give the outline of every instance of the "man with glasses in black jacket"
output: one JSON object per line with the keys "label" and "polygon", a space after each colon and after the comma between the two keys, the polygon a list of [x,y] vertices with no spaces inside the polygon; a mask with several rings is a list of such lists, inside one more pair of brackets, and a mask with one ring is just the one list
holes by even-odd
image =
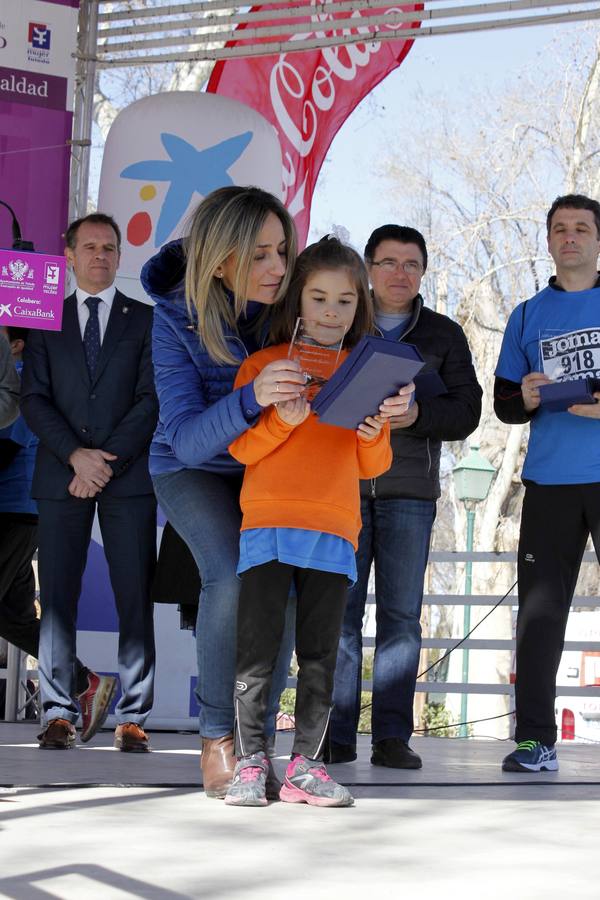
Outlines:
{"label": "man with glasses in black jacket", "polygon": [[413,228],[391,224],[376,229],[368,240],[364,254],[374,297],[377,328],[385,339],[409,342],[418,348],[427,364],[422,373],[438,373],[446,392],[436,395],[417,379],[416,398],[406,413],[391,420],[394,461],[385,476],[361,483],[361,514],[363,523],[357,554],[358,581],[349,593],[336,670],[329,753],[331,763],[356,759],[356,733],[360,712],[362,660],[362,628],[371,564],[375,564],[376,628],[372,704],[372,764],[396,768],[421,768],[421,759],[408,745],[413,729],[413,703],[421,644],[420,620],[424,578],[440,486],[439,477],[441,442],[463,440],[477,428],[481,412],[481,395],[466,338],[459,324],[425,306],[419,290],[427,265],[427,249],[423,236]]}

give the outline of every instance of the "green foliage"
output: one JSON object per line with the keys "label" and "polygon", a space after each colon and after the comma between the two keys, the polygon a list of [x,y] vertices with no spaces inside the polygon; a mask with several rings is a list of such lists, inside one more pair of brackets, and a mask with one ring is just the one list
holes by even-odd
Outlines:
{"label": "green foliage", "polygon": [[296,696],[296,692],[295,688],[286,688],[281,695],[280,700],[280,713],[284,713],[290,715],[294,714]]}
{"label": "green foliage", "polygon": [[[458,737],[459,730],[457,726],[448,727],[452,721],[450,712],[446,708],[444,703],[432,701],[424,705],[420,723],[426,737]],[[425,729],[433,729],[428,731]]]}

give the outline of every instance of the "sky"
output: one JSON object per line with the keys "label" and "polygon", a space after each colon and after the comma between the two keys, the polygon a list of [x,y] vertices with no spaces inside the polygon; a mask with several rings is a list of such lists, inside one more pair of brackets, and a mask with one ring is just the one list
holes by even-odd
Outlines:
{"label": "sky", "polygon": [[[403,211],[395,207],[388,195],[386,180],[376,171],[384,158],[393,150],[394,142],[404,128],[419,128],[419,117],[427,118],[432,115],[427,99],[443,91],[458,116],[462,114],[461,98],[474,85],[501,86],[525,66],[539,63],[553,40],[564,40],[582,25],[576,24],[503,29],[479,33],[418,38],[402,64],[366,97],[347,120],[334,139],[318,180],[312,204],[310,240],[316,240],[336,226],[347,229],[349,241],[360,251],[374,227],[389,222],[411,224],[403,219]],[[96,202],[102,150],[96,145],[93,151],[90,182],[90,198]],[[414,98],[419,91],[424,98],[418,106]]]}
{"label": "sky", "polygon": [[[422,38],[416,40],[403,63],[363,100],[335,137],[317,183],[312,206],[310,240],[317,239],[337,225],[348,229],[350,242],[361,250],[374,227],[388,222],[409,223],[402,220],[402,210],[397,209],[387,196],[386,182],[376,171],[383,157],[393,151],[394,138],[405,128],[419,128],[418,116],[428,118],[427,98],[443,91],[457,114],[461,115],[461,96],[474,85],[501,86],[526,65],[542,63],[546,49],[554,39],[564,40],[582,25],[561,25],[503,29],[490,32]],[[425,100],[416,110],[413,98],[419,90]]]}

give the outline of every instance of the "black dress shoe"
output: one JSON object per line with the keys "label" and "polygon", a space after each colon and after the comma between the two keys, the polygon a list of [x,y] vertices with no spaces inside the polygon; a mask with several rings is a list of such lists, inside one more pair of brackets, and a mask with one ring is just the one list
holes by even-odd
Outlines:
{"label": "black dress shoe", "polygon": [[330,740],[326,745],[323,756],[323,762],[333,764],[351,762],[357,759],[356,749],[356,745],[346,744],[340,744]]}
{"label": "black dress shoe", "polygon": [[408,743],[398,738],[390,738],[375,742],[372,747],[371,765],[403,769],[420,769],[422,766],[422,761],[419,755],[412,750],[408,745]]}

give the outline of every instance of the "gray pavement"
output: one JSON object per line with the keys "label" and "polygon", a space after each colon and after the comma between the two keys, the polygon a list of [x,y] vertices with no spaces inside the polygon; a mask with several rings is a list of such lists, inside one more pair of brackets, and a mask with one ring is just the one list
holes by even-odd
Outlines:
{"label": "gray pavement", "polygon": [[[403,895],[522,900],[600,898],[597,851],[600,817],[600,746],[562,745],[559,750],[561,772],[550,775],[503,775],[498,763],[511,746],[505,742],[415,738],[412,743],[425,762],[417,773],[370,767],[368,738],[361,739],[358,762],[330,768],[331,774],[351,787],[357,803],[353,809],[331,810],[275,803],[264,809],[233,809],[205,797],[200,787],[198,735],[153,733],[153,754],[127,755],[111,750],[112,733],[104,732],[91,743],[66,752],[37,750],[35,725],[0,725],[0,897],[123,900],[127,898],[197,898],[204,900],[331,900],[399,898]],[[277,768],[282,771],[291,736],[279,737]]]}

